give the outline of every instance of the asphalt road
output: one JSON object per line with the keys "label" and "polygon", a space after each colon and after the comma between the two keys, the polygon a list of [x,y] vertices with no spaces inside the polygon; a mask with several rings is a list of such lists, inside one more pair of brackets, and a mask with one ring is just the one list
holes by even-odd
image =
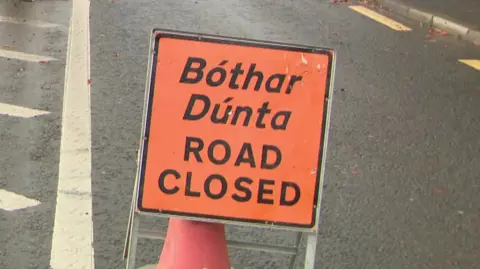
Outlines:
{"label": "asphalt road", "polygon": [[[38,2],[33,9],[30,4],[13,1],[2,1],[0,7],[0,50],[12,50],[37,55],[53,57],[57,60],[46,63],[30,62],[36,60],[28,56],[29,61],[4,58],[0,58],[0,102],[12,105],[49,112],[49,114],[32,117],[21,117],[3,114],[9,111],[1,111],[0,118],[0,152],[0,188],[40,202],[38,206],[24,208],[19,206],[18,210],[6,211],[0,208],[0,268],[11,269],[49,268],[49,264],[55,205],[55,195],[57,186],[59,149],[63,86],[68,28],[60,25],[68,25],[70,3],[61,1],[53,2]],[[58,26],[46,27],[40,21],[50,21],[58,24]],[[3,192],[0,201],[7,198]],[[23,24],[23,19],[28,19],[28,24]]]}
{"label": "asphalt road", "polygon": [[[92,207],[94,263],[96,269],[125,268],[121,257],[135,173],[137,152],[141,124],[150,29],[154,27],[336,48],[338,56],[321,225],[315,268],[475,269],[480,267],[480,106],[480,71],[457,61],[461,59],[480,59],[480,47],[447,36],[433,35],[416,23],[390,14],[386,15],[410,27],[410,32],[395,31],[352,10],[347,5],[315,0],[293,1],[258,0],[136,1],[119,0],[103,1],[93,0],[91,4],[90,35],[91,41]],[[0,49],[53,57],[56,61],[26,61],[0,57],[0,102],[50,112],[36,117],[24,118],[2,112],[0,116],[0,169],[0,188],[38,201],[39,205],[10,211],[0,208],[0,268],[13,269],[49,268],[56,203],[66,53],[71,1],[40,1],[23,3],[11,0],[0,3]],[[284,256],[236,250],[231,252],[232,264],[237,268],[287,268]],[[285,242],[293,240],[294,234],[228,226],[228,237],[261,242]],[[155,263],[162,247],[159,241],[140,240],[138,265]],[[17,18],[17,23],[5,22],[6,17]],[[58,24],[45,26],[38,21]]]}

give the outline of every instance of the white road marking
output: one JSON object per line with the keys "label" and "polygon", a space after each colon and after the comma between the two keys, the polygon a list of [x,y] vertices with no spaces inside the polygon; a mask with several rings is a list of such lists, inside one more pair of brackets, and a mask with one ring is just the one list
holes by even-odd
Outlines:
{"label": "white road marking", "polygon": [[25,53],[11,50],[5,49],[0,48],[0,57],[19,60],[34,62],[43,62],[56,61],[57,59],[51,57],[32,54]]}
{"label": "white road marking", "polygon": [[90,47],[89,16],[90,0],[73,0],[69,30],[63,107],[58,186],[50,265],[54,269],[94,269],[92,209],[91,176],[91,123],[90,100],[90,86],[88,82],[90,75]]}
{"label": "white road marking", "polygon": [[4,103],[0,103],[0,114],[17,117],[28,118],[48,114],[51,112],[28,108]]}
{"label": "white road marking", "polygon": [[62,25],[42,21],[34,20],[19,19],[19,18],[4,16],[0,16],[0,23],[22,24],[40,28],[59,28],[66,29],[66,27]]}
{"label": "white road marking", "polygon": [[4,190],[5,189],[0,189],[0,209],[8,211],[13,211],[30,207],[36,206],[40,204],[40,202],[36,200],[25,197],[26,196],[19,195],[15,193]]}

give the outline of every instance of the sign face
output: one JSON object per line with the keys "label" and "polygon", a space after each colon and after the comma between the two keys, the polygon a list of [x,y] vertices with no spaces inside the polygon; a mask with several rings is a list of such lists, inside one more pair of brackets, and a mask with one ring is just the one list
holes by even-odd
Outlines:
{"label": "sign face", "polygon": [[151,63],[151,79],[148,91],[144,132],[145,137],[141,161],[137,207],[137,211],[245,224],[251,223],[280,226],[314,229],[316,224],[320,196],[326,132],[328,128],[327,119],[330,87],[333,65],[333,50],[328,50],[223,38],[154,31],[154,48]]}

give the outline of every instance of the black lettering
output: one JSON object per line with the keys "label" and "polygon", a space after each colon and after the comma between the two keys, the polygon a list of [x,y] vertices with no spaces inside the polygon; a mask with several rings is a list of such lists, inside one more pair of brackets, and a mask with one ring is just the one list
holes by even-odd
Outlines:
{"label": "black lettering", "polygon": [[[182,75],[180,79],[180,83],[185,83],[194,84],[200,82],[203,77],[203,69],[204,69],[206,65],[206,61],[204,59],[200,58],[193,57],[189,57],[184,68]],[[188,75],[190,73],[194,73],[197,75],[193,78],[189,78]],[[198,64],[198,67],[194,68],[191,67],[194,63]]]}
{"label": "black lettering", "polygon": [[[301,196],[301,194],[300,189],[298,185],[292,182],[282,182],[281,189],[280,205],[283,206],[292,206],[296,204],[299,200]],[[287,201],[286,199],[287,193],[287,188],[293,188],[295,194],[292,200]]]}
{"label": "black lettering", "polygon": [[291,79],[290,80],[286,90],[286,94],[290,94],[292,90],[295,83],[301,81],[303,77],[301,76],[292,75]]}
{"label": "black lettering", "polygon": [[231,89],[238,89],[239,87],[239,86],[236,82],[237,79],[239,75],[241,75],[245,72],[240,68],[242,67],[242,63],[237,63],[234,69],[231,69],[231,72],[232,76],[230,81],[229,86]]}
{"label": "black lettering", "polygon": [[[216,200],[221,198],[226,194],[227,190],[227,183],[226,179],[222,176],[218,174],[214,174],[209,176],[206,180],[204,184],[204,190],[207,196],[212,199]],[[221,184],[221,189],[219,193],[217,194],[212,193],[211,189],[211,185],[214,180],[219,180]]]}
{"label": "black lettering", "polygon": [[[189,102],[186,109],[183,119],[186,120],[192,120],[192,121],[201,119],[206,115],[209,110],[210,106],[210,99],[205,95],[196,94],[192,94]],[[198,114],[193,116],[192,111],[194,106],[197,100],[203,102],[203,107],[202,111]]]}
{"label": "black lettering", "polygon": [[265,114],[269,114],[271,111],[272,110],[268,109],[269,102],[264,102],[262,105],[262,107],[258,109],[259,116],[258,117],[256,123],[256,127],[259,128],[265,128],[265,123],[264,125],[263,120],[265,116]]}
{"label": "black lettering", "polygon": [[[215,104],[211,117],[212,124],[213,123],[217,123],[226,124],[231,113],[232,107],[231,105],[228,105],[224,112],[222,117],[220,119],[219,116],[220,104]],[[222,102],[226,103],[231,102],[229,101],[233,100],[233,97],[228,97]]]}
{"label": "black lettering", "polygon": [[[226,163],[230,158],[231,154],[231,148],[227,142],[223,140],[213,140],[215,141],[211,142],[208,148],[208,157],[211,162],[217,165],[222,165]],[[216,145],[220,145],[223,146],[225,152],[223,158],[219,159],[216,158],[214,153]]]}
{"label": "black lettering", "polygon": [[264,198],[264,195],[267,194],[273,194],[273,190],[271,189],[266,189],[265,187],[268,185],[272,186],[273,184],[274,186],[274,182],[273,180],[261,179],[259,181],[259,185],[257,201],[258,203],[267,204],[272,204],[274,203],[273,199],[268,199]]}
{"label": "black lettering", "polygon": [[[280,93],[282,87],[285,80],[286,75],[282,74],[275,74],[271,76],[270,76],[266,82],[265,88],[266,86],[266,91],[272,93]],[[272,86],[272,82],[275,80],[278,80],[276,86]]]}
{"label": "black lettering", "polygon": [[174,194],[178,192],[180,187],[176,186],[175,187],[168,189],[165,184],[165,180],[167,175],[172,175],[176,178],[174,179],[178,179],[181,177],[179,173],[175,170],[171,169],[166,169],[160,174],[159,179],[158,185],[161,191],[166,194]]}
{"label": "black lettering", "polygon": [[[288,111],[278,111],[272,118],[271,123],[272,129],[277,130],[286,130],[288,123],[289,120],[292,112]],[[279,124],[277,121],[277,119],[283,119],[283,121]]]}
{"label": "black lettering", "polygon": [[263,78],[263,73],[260,71],[255,71],[256,64],[251,64],[245,79],[242,89],[248,89],[250,83],[252,78],[255,77],[256,77],[257,79],[254,90],[259,91],[262,84]]}
{"label": "black lettering", "polygon": [[[234,165],[237,166],[238,166],[242,163],[246,163],[250,164],[250,167],[254,168],[256,167],[254,157],[252,146],[250,143],[244,143],[238,155]],[[245,154],[247,155],[245,158]]]}
{"label": "black lettering", "polygon": [[[253,180],[247,177],[239,177],[235,182],[235,187],[236,189],[244,194],[244,196],[241,196],[237,194],[238,193],[232,195],[232,197],[235,201],[242,202],[247,202],[251,199],[252,195],[252,194],[251,190],[247,187],[253,183]],[[241,184],[244,183],[248,185],[246,186]]]}
{"label": "black lettering", "polygon": [[[208,72],[206,79],[207,84],[212,87],[216,87],[220,85],[225,81],[226,77],[226,70],[222,67],[218,67],[214,68]],[[219,64],[221,66],[225,65],[228,61],[226,59]],[[213,78],[213,76],[214,78],[215,74],[219,74],[219,76],[215,82]]]}
{"label": "black lettering", "polygon": [[248,126],[253,112],[251,108],[247,106],[241,107],[243,106],[240,106],[236,108],[231,123],[232,125],[236,125],[238,120],[242,112],[246,112],[245,118],[243,124],[241,125],[246,126]]}
{"label": "black lettering", "polygon": [[192,176],[192,172],[187,172],[186,183],[185,195],[187,196],[194,197],[200,197],[200,192],[192,191],[191,188]]}
{"label": "black lettering", "polygon": [[[282,156],[281,152],[278,147],[277,147],[273,145],[264,145],[262,151],[261,169],[274,169],[278,167],[282,160]],[[268,153],[269,151],[273,151],[275,155],[275,161],[272,163],[267,163],[268,159]]]}
{"label": "black lettering", "polygon": [[[191,137],[187,136],[186,138],[185,147],[184,157],[184,161],[189,161],[190,159],[190,153],[193,153],[195,158],[197,162],[201,163],[203,162],[200,153],[200,151],[204,148],[204,144],[202,139],[195,137]],[[192,143],[197,143],[197,146],[195,147],[192,146]]]}

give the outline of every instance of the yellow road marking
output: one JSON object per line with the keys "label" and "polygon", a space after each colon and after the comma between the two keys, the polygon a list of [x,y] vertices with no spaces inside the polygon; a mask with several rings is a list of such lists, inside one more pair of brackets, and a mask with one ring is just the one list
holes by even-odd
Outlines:
{"label": "yellow road marking", "polygon": [[480,60],[466,59],[460,59],[459,61],[476,69],[480,71]]}
{"label": "yellow road marking", "polygon": [[399,31],[410,31],[412,30],[408,27],[402,24],[382,15],[374,11],[358,5],[353,5],[355,6],[349,6],[349,8],[370,18],[389,27],[394,30]]}

